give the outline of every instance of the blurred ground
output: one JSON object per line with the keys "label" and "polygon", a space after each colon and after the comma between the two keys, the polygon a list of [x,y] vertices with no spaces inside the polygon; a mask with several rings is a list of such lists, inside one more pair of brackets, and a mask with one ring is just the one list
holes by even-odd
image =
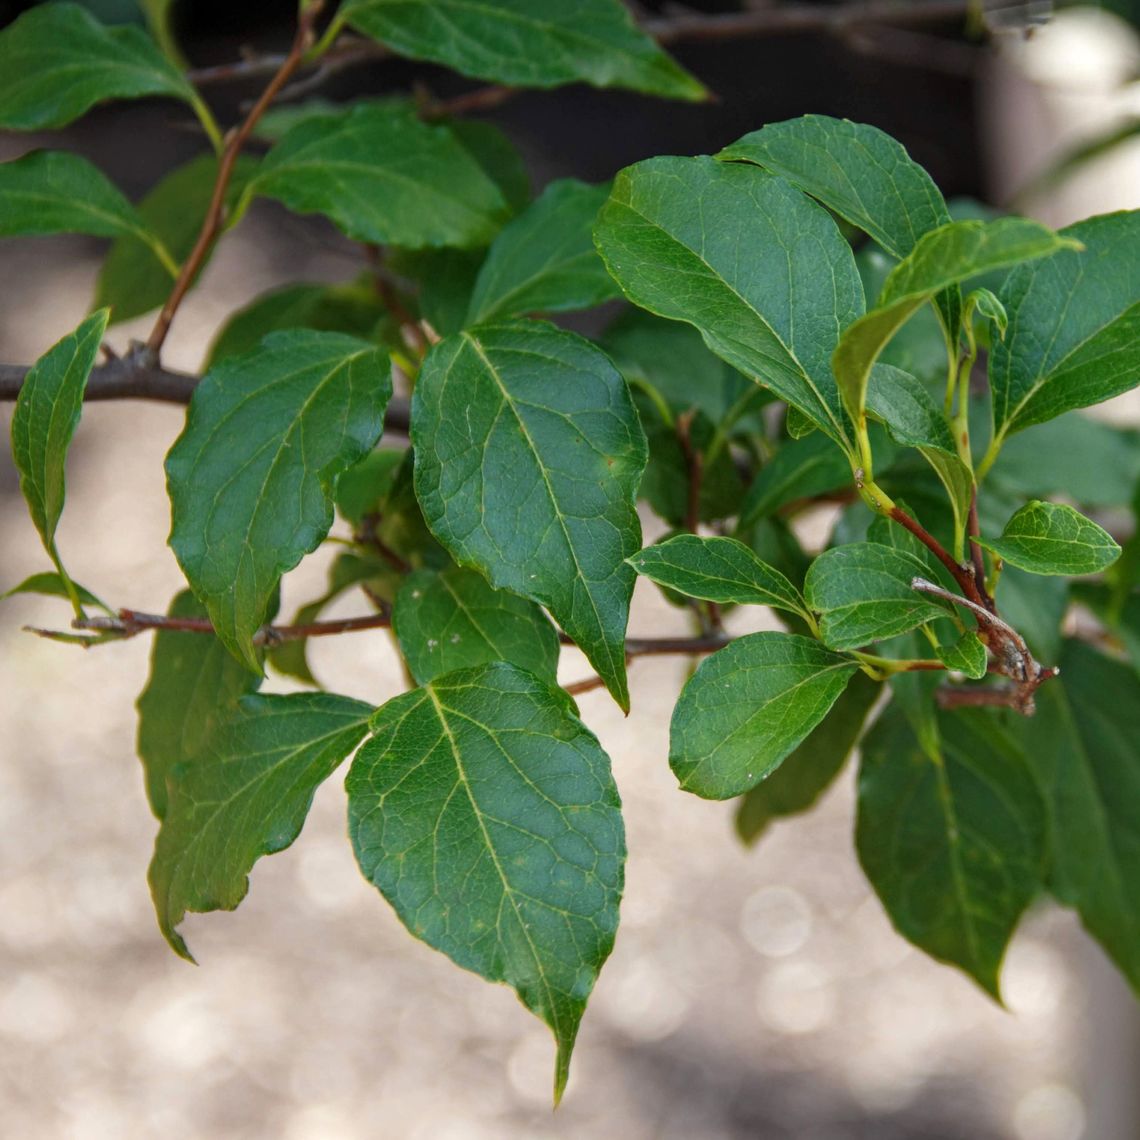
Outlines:
{"label": "blurred ground", "polygon": [[[686,670],[683,661],[641,660],[633,668],[633,714],[625,720],[603,693],[581,698],[582,714],[611,754],[626,810],[630,855],[621,931],[582,1028],[567,1098],[555,1116],[548,1107],[553,1050],[547,1033],[504,988],[488,986],[412,940],[356,869],[344,835],[344,797],[339,776],[322,789],[300,841],[255,868],[249,897],[237,914],[191,917],[184,929],[202,967],[193,969],[166,949],[153,920],[144,877],[154,833],[134,752],[133,700],[144,682],[149,644],[145,638],[84,653],[20,633],[22,623],[64,625],[63,605],[19,598],[0,608],[0,1135],[27,1140],[183,1140],[537,1140],[618,1135],[627,1140],[1128,1140],[1102,1112],[1132,1077],[1132,998],[1067,916],[1052,910],[1029,916],[1011,949],[1005,973],[1006,1013],[961,976],[924,958],[894,934],[861,875],[852,850],[852,772],[808,819],[777,826],[750,853],[731,834],[729,809],[680,794],[666,765],[668,716]],[[169,523],[160,463],[182,422],[180,409],[129,404],[88,406],[74,451],[60,549],[83,583],[115,604],[162,611],[181,581],[165,542]],[[92,292],[95,245],[51,240],[3,247],[0,359],[31,360],[82,317]],[[175,325],[167,362],[193,370],[217,321],[249,297],[302,268],[296,248],[282,251],[277,213],[252,215],[223,249]],[[402,685],[394,653],[382,632],[315,645],[314,667],[332,689],[379,703]],[[45,567],[5,455],[0,460],[0,588]],[[641,591],[631,629],[665,635],[684,620]],[[324,566],[314,557],[289,584],[284,610],[320,591]],[[331,253],[305,247],[305,276],[344,276],[347,267]],[[580,659],[566,660],[566,680],[587,675]],[[119,346],[146,321],[117,333]]]}

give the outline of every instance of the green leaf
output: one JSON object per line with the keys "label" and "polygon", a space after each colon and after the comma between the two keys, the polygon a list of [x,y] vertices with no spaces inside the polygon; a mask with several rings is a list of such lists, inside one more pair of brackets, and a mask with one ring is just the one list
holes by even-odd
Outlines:
{"label": "green leaf", "polygon": [[1061,647],[1061,624],[1068,609],[1069,599],[1069,583],[1065,577],[1044,577],[1022,571],[1012,566],[1006,566],[999,580],[996,593],[997,606],[1004,620],[1021,634],[1040,661],[1047,663],[1056,661]]}
{"label": "green leaf", "polygon": [[386,263],[393,272],[410,279],[418,285],[418,312],[440,336],[448,336],[465,328],[467,312],[477,276],[486,254],[485,248],[475,250],[443,248],[419,250],[389,250]]}
{"label": "green leaf", "polygon": [[[55,534],[65,501],[65,466],[67,453],[81,414],[86,385],[107,325],[108,312],[102,309],[85,319],[73,333],[68,334],[37,360],[27,374],[16,401],[11,422],[12,457],[19,476],[20,486],[32,519],[48,553],[64,581],[71,584],[56,550]],[[78,596],[69,590],[74,606],[79,609]]]}
{"label": "green leaf", "polygon": [[733,538],[683,534],[645,549],[628,560],[640,574],[690,597],[716,602],[764,605],[803,615],[806,609],[800,593],[783,574],[764,562],[747,546]]}
{"label": "green leaf", "polygon": [[574,1039],[592,986],[614,943],[626,845],[618,795],[608,760],[592,733],[571,713],[569,698],[534,676],[504,662],[449,674],[386,703],[372,719],[372,736],[354,760],[347,780],[350,838],[363,873],[384,895],[413,935],[484,978],[510,984],[527,1007],[551,1027],[556,1040],[555,1101],[565,1086]]}
{"label": "green leaf", "polygon": [[489,243],[510,212],[501,190],[446,126],[423,123],[409,106],[384,102],[358,104],[346,111],[310,117],[291,128],[266,156],[247,193],[276,198],[296,213],[323,213],[350,238],[359,241],[416,248],[443,246],[471,247]]}
{"label": "green leaf", "polygon": [[824,718],[792,753],[759,784],[744,794],[736,811],[735,824],[737,834],[748,845],[755,843],[765,831],[772,820],[801,813],[810,809],[838,775],[856,744],[871,710],[882,691],[883,686],[857,671]]}
{"label": "green leaf", "polygon": [[948,669],[960,672],[972,679],[980,679],[986,675],[988,662],[986,648],[974,631],[966,631],[953,645],[940,645],[935,647],[935,652],[938,658]]}
{"label": "green leaf", "polygon": [[366,733],[371,707],[361,702],[330,694],[304,693],[285,696],[246,696],[216,727],[202,752],[174,769],[169,779],[169,799],[148,875],[159,924],[171,947],[182,957],[193,960],[177,928],[187,911],[235,910],[248,891],[248,874],[259,857],[286,849],[298,836],[317,788],[351,753]]}
{"label": "green leaf", "polygon": [[252,669],[261,672],[252,641],[281,576],[324,539],[333,520],[332,493],[338,476],[372,449],[381,432],[391,385],[386,354],[361,340],[333,333],[297,331],[270,334],[258,350],[222,362],[205,376],[194,392],[185,428],[168,455],[166,466],[173,521],[170,543],[195,593],[204,601],[221,640]]}
{"label": "green leaf", "polygon": [[832,438],[845,443],[848,434],[829,360],[842,330],[864,311],[862,287],[849,246],[828,214],[782,180],[750,165],[721,163],[711,158],[665,158],[651,159],[621,171],[595,226],[595,241],[610,272],[630,300],[658,315],[694,324],[712,351],[792,404]]}
{"label": "green leaf", "polygon": [[864,870],[898,932],[936,959],[958,966],[998,1001],[1000,964],[1019,918],[1038,892],[1045,852],[1046,823],[1044,806],[1025,758],[987,712],[939,713],[937,747],[930,756],[921,746],[902,710],[892,703],[862,743],[855,844]]}
{"label": "green leaf", "polygon": [[340,14],[352,27],[392,48],[397,54],[437,63],[468,76],[517,87],[552,87],[580,81],[601,87],[619,86],[669,98],[699,100],[706,97],[705,89],[635,26],[628,10],[617,0],[579,0],[571,6],[559,0],[346,0]]}
{"label": "green leaf", "polygon": [[398,469],[405,459],[406,452],[378,447],[343,473],[336,485],[335,498],[337,512],[355,527],[359,526],[367,515],[377,512],[382,501],[392,488]]}
{"label": "green leaf", "polygon": [[[260,680],[236,660],[213,634],[160,630],[154,636],[147,684],[137,700],[138,720],[137,751],[143,766],[148,799],[155,816],[161,820],[166,815],[168,800],[167,780],[177,767],[198,760],[221,718],[235,709],[238,698],[255,690]],[[206,618],[206,610],[188,589],[175,596],[167,613],[173,618]]]}
{"label": "green leaf", "polygon": [[467,316],[468,325],[537,312],[564,311],[592,307],[621,295],[619,289],[606,270],[593,245],[592,226],[598,211],[608,196],[608,186],[593,186],[571,179],[552,182],[535,202],[505,228],[493,243],[476,280]]}
{"label": "green leaf", "polygon": [[0,600],[23,594],[32,594],[52,597],[71,598],[70,588],[73,588],[80,601],[85,605],[94,605],[111,615],[115,612],[104,602],[78,583],[71,582],[55,572],[41,572],[29,576],[16,586],[0,594]]}
{"label": "green leaf", "polygon": [[739,530],[747,528],[791,502],[851,486],[852,478],[850,464],[846,456],[831,439],[814,433],[801,440],[785,443],[770,462],[761,469],[741,504]]}
{"label": "green leaf", "polygon": [[672,715],[670,734],[670,765],[682,788],[706,799],[726,799],[744,793],[764,779],[822,721],[859,666],[855,661],[831,652],[810,638],[769,631],[742,636],[704,660],[684,687]]}
{"label": "green leaf", "polygon": [[813,562],[807,573],[804,590],[808,606],[820,615],[820,633],[824,643],[834,649],[850,649],[900,634],[946,614],[945,607],[911,588],[912,579],[929,575],[927,564],[907,552],[874,543],[853,543],[827,550]]}
{"label": "green leaf", "polygon": [[496,585],[543,604],[585,653],[620,705],[628,709],[624,639],[635,573],[624,561],[640,548],[640,527],[633,503],[646,458],[645,439],[623,378],[600,351],[582,338],[541,322],[526,321],[487,326],[443,340],[426,356],[414,391],[411,434],[415,452],[415,489],[429,527],[459,563],[479,569]]}
{"label": "green leaf", "polygon": [[136,0],[146,19],[149,30],[163,52],[177,68],[184,68],[188,65],[180,50],[171,25],[171,10],[175,0]]}
{"label": "green leaf", "polygon": [[498,186],[511,211],[518,212],[524,209],[531,200],[532,192],[530,175],[522,155],[506,134],[492,123],[471,119],[449,119],[446,124],[453,135]]}
{"label": "green leaf", "polygon": [[844,331],[831,362],[848,413],[858,422],[864,413],[867,387],[873,365],[889,340],[914,312],[946,288],[978,274],[1071,248],[1074,243],[1035,221],[1006,216],[990,222],[968,221],[949,223],[924,235],[909,255],[890,273],[874,308]]}
{"label": "green leaf", "polygon": [[1115,561],[1122,549],[1105,530],[1067,505],[1034,501],[1019,509],[1007,522],[1000,538],[978,542],[1012,565],[1036,574],[1072,576],[1099,572]]}
{"label": "green leaf", "polygon": [[560,639],[547,618],[535,604],[503,590],[496,590],[474,571],[453,567],[440,573],[424,569],[407,576],[396,598],[392,622],[408,669],[417,683],[426,684],[447,673],[503,660],[548,682],[555,683]]}
{"label": "green leaf", "polygon": [[1083,249],[1070,248],[1049,261],[1021,267],[1009,275],[999,295],[1010,317],[1006,338],[993,347],[989,367],[997,439],[1071,410],[1095,404],[1135,387],[1140,368],[1140,210],[1091,218],[1061,231],[1067,239],[1081,243]]}
{"label": "green leaf", "polygon": [[0,236],[39,235],[62,233],[80,233],[106,237],[145,233],[144,223],[134,208],[112,183],[91,163],[75,154],[41,150],[32,152],[17,160],[0,164]]}
{"label": "green leaf", "polygon": [[224,359],[255,350],[268,333],[290,329],[305,328],[320,331],[339,332],[372,340],[386,312],[374,288],[364,282],[340,285],[296,284],[262,294],[247,306],[235,312],[217,334],[207,355],[207,371]]}
{"label": "green leaf", "polygon": [[1077,910],[1084,925],[1122,970],[1135,991],[1140,994],[1140,755],[1140,679],[1124,665],[1108,659],[1078,641],[1068,641],[1061,659],[1061,675],[1038,690],[1036,716],[1017,724],[1049,805],[1052,839],[1050,889],[1062,903]]}
{"label": "green leaf", "polygon": [[[101,269],[96,289],[95,305],[112,307],[112,322],[130,319],[148,312],[162,305],[171,291],[177,268],[190,254],[197,239],[213,193],[217,171],[217,162],[213,155],[203,155],[172,171],[139,203],[138,213],[148,232],[153,235],[148,241],[131,234],[122,235],[110,249]],[[226,196],[227,210],[233,210],[256,166],[254,160],[238,157]],[[156,238],[165,255],[165,263],[155,251]]]}
{"label": "green leaf", "polygon": [[84,8],[75,3],[49,3],[31,9],[0,33],[0,57],[5,61],[0,73],[0,128],[26,130],[61,127],[79,117],[96,104],[111,99],[167,96],[193,103],[196,94],[176,67],[162,55],[151,39],[136,26],[104,27]]}

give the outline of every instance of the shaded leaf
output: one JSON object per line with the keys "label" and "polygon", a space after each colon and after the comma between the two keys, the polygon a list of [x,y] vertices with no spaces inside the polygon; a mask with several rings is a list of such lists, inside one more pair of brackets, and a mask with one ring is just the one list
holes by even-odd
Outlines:
{"label": "shaded leaf", "polygon": [[950,645],[939,645],[934,649],[938,658],[948,669],[957,671],[972,679],[980,679],[986,675],[988,660],[985,646],[974,631],[966,631],[957,641]]}
{"label": "shaded leaf", "polygon": [[1061,648],[1061,625],[1068,608],[1070,585],[1063,576],[1046,577],[1028,573],[1011,566],[1005,566],[998,583],[995,599],[1001,616],[1021,634],[1036,657],[1044,663],[1055,663]]}
{"label": "shaded leaf", "polygon": [[670,765],[682,788],[706,799],[726,799],[744,793],[764,779],[821,722],[859,666],[852,659],[832,653],[810,638],[776,632],[761,632],[740,637],[702,662],[685,686],[673,712],[670,734]]}
{"label": "shaded leaf", "polygon": [[372,719],[372,736],[355,758],[347,779],[350,838],[363,873],[386,897],[412,934],[482,977],[512,985],[525,1005],[550,1026],[556,1039],[555,1100],[565,1087],[573,1044],[592,984],[614,944],[626,846],[618,796],[608,759],[589,730],[571,713],[569,698],[532,675],[504,662],[452,673],[386,703]]}
{"label": "shaded leaf", "polygon": [[604,355],[585,339],[543,323],[528,321],[486,326],[442,341],[426,356],[414,392],[412,414],[416,493],[432,531],[460,564],[478,567],[493,584],[542,603],[588,656],[621,707],[629,707],[623,644],[635,571],[623,561],[640,548],[640,528],[634,505],[637,486],[646,461],[646,443],[624,380]]}
{"label": "shaded leaf", "polygon": [[1105,530],[1067,505],[1033,501],[1021,508],[1010,518],[998,539],[980,539],[979,543],[1009,563],[1031,573],[1070,576],[1094,573],[1104,569],[1119,557],[1122,549]]}
{"label": "shaded leaf", "polygon": [[360,525],[368,514],[375,512],[392,488],[397,472],[407,452],[384,448],[377,448],[344,472],[337,482],[335,493],[335,502],[338,513],[347,521],[356,526]]}
{"label": "shaded leaf", "polygon": [[221,363],[207,373],[194,392],[185,428],[166,459],[173,523],[170,543],[193,589],[205,603],[220,638],[234,654],[260,673],[252,641],[281,575],[321,542],[333,521],[332,493],[338,475],[369,452],[380,435],[391,385],[386,354],[363,341],[333,333],[298,331],[271,334],[257,350]]}
{"label": "shaded leaf", "polygon": [[497,185],[512,212],[522,211],[530,201],[532,192],[530,175],[522,155],[505,133],[492,123],[473,119],[448,119],[447,125],[452,134]]}
{"label": "shaded leaf", "polygon": [[830,438],[820,435],[810,435],[804,439],[784,444],[772,459],[761,469],[741,504],[739,529],[745,529],[790,502],[852,486],[852,473],[847,457]]}

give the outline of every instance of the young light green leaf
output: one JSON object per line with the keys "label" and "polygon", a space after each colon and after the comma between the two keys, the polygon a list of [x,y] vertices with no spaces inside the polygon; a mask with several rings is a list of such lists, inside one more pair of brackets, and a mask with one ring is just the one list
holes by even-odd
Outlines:
{"label": "young light green leaf", "polygon": [[493,243],[475,281],[466,323],[474,324],[536,312],[564,311],[591,307],[620,296],[620,291],[606,270],[594,247],[591,230],[598,211],[608,196],[608,186],[593,186],[571,179],[553,182],[524,212],[506,226]]}
{"label": "young light green leaf", "polygon": [[354,760],[347,781],[350,837],[362,871],[392,905],[412,934],[482,977],[512,985],[525,1005],[552,1028],[556,1041],[555,1100],[562,1096],[578,1026],[597,974],[612,949],[623,882],[625,842],[618,794],[607,757],[592,734],[572,713],[565,694],[517,667],[501,662],[452,673],[386,703],[372,719],[372,735]]}
{"label": "young light green leaf", "polygon": [[810,809],[838,775],[857,742],[870,711],[882,692],[883,686],[857,671],[824,718],[792,753],[759,784],[744,794],[736,811],[735,828],[742,841],[751,846],[759,839],[772,820],[805,812]]}
{"label": "young light green leaf", "polygon": [[415,489],[429,527],[459,563],[476,567],[495,585],[540,602],[584,651],[621,707],[628,708],[624,639],[635,572],[624,561],[640,548],[640,527],[633,503],[646,458],[646,441],[624,381],[605,355],[579,336],[542,323],[527,321],[484,326],[440,342],[425,358],[413,396],[411,437],[415,450]]}
{"label": "young light green leaf", "polygon": [[[144,223],[135,209],[99,169],[82,157],[71,153],[39,150],[13,161],[0,164],[0,236],[35,235],[79,233],[108,237],[146,233]],[[152,244],[155,239],[148,233],[147,237]]]}
{"label": "young light green leaf", "polygon": [[[68,334],[37,360],[27,374],[16,401],[11,423],[12,454],[22,491],[32,519],[48,553],[64,581],[71,584],[56,550],[55,533],[65,500],[65,466],[67,453],[81,414],[86,385],[107,325],[108,312],[102,309],[85,319],[73,333]],[[78,596],[68,591],[74,605],[78,606]]]}
{"label": "young light green leaf", "polygon": [[1010,274],[1000,292],[1010,322],[1006,337],[992,348],[989,369],[997,440],[1070,410],[1090,406],[1134,387],[1140,374],[1140,219],[1140,210],[1091,218],[1062,230],[1066,239],[1080,243],[1049,260],[1021,267]]}
{"label": "young light green leaf", "polygon": [[1017,724],[1049,804],[1052,837],[1050,889],[1062,903],[1077,910],[1086,928],[1099,941],[1140,995],[1140,786],[1140,678],[1126,666],[1105,657],[1080,642],[1069,641],[1063,651],[1060,676],[1037,691],[1037,715]]}
{"label": "young light green leaf", "polygon": [[784,575],[764,562],[747,546],[733,538],[684,534],[646,548],[628,560],[640,574],[690,597],[716,602],[764,605],[804,615],[806,606],[798,591]]}
{"label": "young light green leaf", "polygon": [[391,384],[386,354],[365,342],[339,334],[302,331],[273,333],[252,353],[224,361],[209,372],[194,391],[185,428],[165,461],[173,520],[170,543],[195,593],[204,601],[222,643],[257,673],[261,669],[252,641],[281,575],[321,542],[333,521],[332,493],[338,475],[370,451],[380,434]]}
{"label": "young light green leaf", "polygon": [[990,222],[976,221],[951,222],[926,234],[889,276],[874,308],[844,331],[832,358],[832,365],[845,405],[854,420],[860,421],[864,411],[867,387],[873,365],[891,337],[920,307],[944,289],[978,274],[1073,248],[1074,243],[1036,222],[1014,217],[1002,217]]}
{"label": "young light green leaf", "polygon": [[136,0],[145,16],[149,30],[163,52],[177,68],[186,68],[188,65],[179,48],[171,23],[171,10],[175,0]]}
{"label": "young light green leaf", "polygon": [[445,126],[422,123],[411,107],[396,102],[361,103],[339,112],[307,118],[288,131],[265,158],[246,192],[275,198],[297,213],[322,213],[353,240],[415,248],[442,246],[472,247],[488,243],[508,217],[510,210],[499,187]]}
{"label": "young light green leaf", "polygon": [[852,543],[825,551],[812,563],[805,580],[804,592],[809,607],[820,615],[820,635],[825,644],[834,649],[850,649],[900,634],[946,614],[943,606],[912,588],[912,580],[930,573],[925,563],[905,551],[874,543]]}
{"label": "young light green leaf", "polygon": [[705,89],[635,26],[627,8],[617,0],[578,0],[571,6],[560,0],[346,0],[340,14],[352,27],[392,48],[397,54],[438,63],[468,76],[517,87],[552,87],[580,81],[603,87],[624,87],[669,98],[696,100],[706,98]]}
{"label": "young light green leaf", "polygon": [[84,6],[74,3],[50,3],[31,8],[0,34],[0,57],[5,61],[0,73],[0,129],[31,130],[64,126],[104,100],[168,95],[191,103],[195,98],[194,90],[175,66],[163,56],[151,39],[134,25],[108,28],[99,23]]}
{"label": "young light green leaf", "polygon": [[246,696],[217,724],[202,751],[170,772],[167,809],[158,835],[148,877],[160,928],[173,949],[182,957],[193,960],[177,928],[187,911],[235,910],[248,891],[248,874],[259,857],[286,849],[299,834],[317,788],[351,753],[366,734],[371,706],[333,694],[303,693],[284,696]]}
{"label": "young light green leaf", "polygon": [[71,582],[56,572],[42,572],[31,575],[15,586],[0,594],[0,601],[22,594],[32,594],[51,597],[70,598],[72,589],[84,605],[94,605],[111,615],[115,612],[104,602],[78,583]]}
{"label": "young light green leaf", "polygon": [[695,325],[712,351],[799,409],[821,430],[846,445],[847,428],[829,360],[842,330],[864,310],[862,287],[850,248],[827,213],[782,180],[752,166],[699,157],[650,159],[621,171],[595,225],[595,242],[610,272],[631,301],[659,315]]}
{"label": "young light green leaf", "polygon": [[1026,760],[1013,742],[985,711],[938,715],[938,746],[933,757],[925,753],[903,711],[892,703],[862,743],[855,844],[864,870],[898,932],[936,959],[958,966],[998,1001],[1000,963],[1018,920],[1038,892],[1045,855],[1046,825],[1044,805]]}
{"label": "young light green leaf", "polygon": [[[260,679],[238,662],[215,636],[200,633],[159,630],[155,635],[151,653],[149,678],[136,703],[138,714],[137,751],[143,766],[148,800],[155,816],[161,820],[166,814],[168,799],[168,779],[177,767],[199,759],[220,719],[235,709],[238,698],[256,690]],[[207,617],[205,608],[188,589],[175,596],[168,612],[172,618],[192,618]]]}
{"label": "young light green leaf", "polygon": [[859,666],[852,659],[832,653],[810,638],[776,632],[762,632],[741,637],[704,660],[684,687],[673,712],[670,734],[670,765],[682,788],[706,799],[726,799],[744,793],[764,779],[822,721]]}
{"label": "young light green leaf", "polygon": [[986,675],[988,662],[986,648],[974,631],[967,631],[957,641],[950,645],[939,645],[935,647],[936,656],[948,669],[960,672],[972,679],[980,679]]}
{"label": "young light green leaf", "polygon": [[847,457],[830,438],[814,433],[802,440],[786,443],[760,471],[741,504],[739,529],[746,529],[790,502],[850,486],[853,482],[850,464]]}
{"label": "young light green leaf", "polygon": [[418,684],[425,684],[446,673],[495,661],[506,661],[554,684],[560,647],[557,632],[537,605],[512,593],[492,588],[481,574],[455,566],[440,572],[421,570],[407,576],[397,596],[393,613],[393,624],[407,667]]}
{"label": "young light green leaf", "polygon": [[[180,264],[188,257],[198,236],[213,193],[217,172],[217,160],[211,155],[203,155],[168,173],[139,203],[138,213],[151,238],[144,240],[133,234],[124,234],[113,244],[101,269],[96,289],[96,305],[112,307],[112,322],[130,319],[160,307],[169,295]],[[226,198],[228,209],[233,209],[257,165],[252,159],[240,157],[234,167]],[[161,247],[162,257],[155,250],[156,243]]]}
{"label": "young light green leaf", "polygon": [[1072,576],[1099,572],[1115,561],[1122,549],[1105,530],[1067,505],[1033,501],[1020,509],[1008,520],[1000,538],[978,542],[1012,565],[1035,574]]}

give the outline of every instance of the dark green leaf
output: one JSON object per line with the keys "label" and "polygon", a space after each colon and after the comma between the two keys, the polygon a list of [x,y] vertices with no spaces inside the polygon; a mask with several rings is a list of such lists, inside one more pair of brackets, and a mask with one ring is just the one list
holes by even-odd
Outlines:
{"label": "dark green leaf", "polygon": [[626,846],[618,796],[607,758],[592,734],[572,713],[566,695],[510,664],[495,663],[450,674],[385,704],[371,721],[373,736],[355,758],[347,780],[350,835],[362,872],[386,897],[412,934],[486,979],[511,984],[524,1004],[551,1027],[559,1048],[554,1080],[556,1101],[565,1087],[572,1048],[591,988],[614,943]]}
{"label": "dark green leaf", "polygon": [[623,642],[635,572],[623,561],[640,548],[640,528],[634,505],[637,487],[646,459],[646,443],[624,380],[600,351],[582,338],[543,323],[527,321],[486,326],[442,341],[425,358],[413,397],[412,422],[416,492],[431,529],[459,563],[480,569],[496,585],[544,604],[585,653],[622,708],[629,708]]}
{"label": "dark green leaf", "polygon": [[160,927],[174,951],[193,961],[177,927],[187,911],[234,910],[248,892],[248,874],[259,857],[286,849],[299,834],[318,786],[349,756],[366,733],[371,707],[361,702],[330,694],[303,693],[284,696],[245,696],[230,715],[219,722],[202,752],[173,770],[168,783],[169,799],[148,876]]}
{"label": "dark green leaf", "polygon": [[705,89],[635,26],[627,9],[617,0],[578,0],[570,6],[561,0],[346,0],[340,16],[359,31],[390,46],[397,54],[438,63],[471,77],[518,87],[552,87],[579,81],[602,87],[619,86],[671,98],[697,100],[706,97]]}
{"label": "dark green leaf", "polygon": [[801,813],[811,808],[839,773],[858,740],[868,715],[882,691],[882,686],[857,671],[825,717],[793,752],[767,777],[743,796],[735,816],[736,832],[745,843],[753,844],[760,838],[772,820]]}
{"label": "dark green leaf", "polygon": [[33,130],[64,126],[104,100],[163,95],[193,102],[196,97],[192,87],[142,30],[132,26],[108,28],[98,23],[86,9],[75,3],[51,3],[32,8],[0,34],[0,129]]}
{"label": "dark green leaf", "polygon": [[476,280],[466,323],[474,324],[536,312],[564,311],[591,307],[621,295],[598,255],[592,240],[593,222],[608,193],[608,186],[591,186],[569,178],[550,184],[539,198],[501,232],[492,245]]}
{"label": "dark green leaf", "polygon": [[195,593],[204,601],[220,638],[234,654],[260,673],[252,642],[280,576],[323,540],[333,520],[332,493],[338,476],[372,449],[381,432],[391,386],[387,355],[362,341],[335,333],[297,331],[271,334],[256,351],[222,362],[208,373],[195,390],[185,427],[166,461],[173,522],[170,543]]}
{"label": "dark green leaf", "polygon": [[[238,698],[255,690],[260,680],[229,653],[217,638],[209,634],[160,630],[154,636],[148,681],[137,702],[138,718],[137,751],[143,766],[148,799],[155,816],[161,820],[166,814],[168,799],[167,780],[176,767],[199,759],[220,719],[235,708]],[[206,610],[188,590],[173,598],[168,614],[177,618],[206,618]]]}
{"label": "dark green leaf", "polygon": [[1045,663],[1055,662],[1060,651],[1061,641],[1060,625],[1068,608],[1069,582],[1063,577],[1045,577],[1029,573],[1007,566],[1001,574],[996,593],[996,601],[1002,617],[1022,635],[1035,655]]}
{"label": "dark green leaf", "polygon": [[405,457],[405,452],[379,447],[343,473],[336,485],[335,500],[337,511],[345,520],[356,526],[360,525],[368,514],[376,512],[383,500],[391,490],[398,469]]}
{"label": "dark green leaf", "polygon": [[895,440],[903,445],[921,448],[935,448],[951,454],[957,454],[952,433],[941,408],[936,405],[927,387],[914,377],[896,367],[885,364],[876,364],[872,371],[866,395],[866,408],[868,413],[881,420]]}
{"label": "dark green leaf", "polygon": [[32,519],[46,549],[66,583],[70,581],[61,564],[55,544],[55,532],[65,501],[65,466],[67,453],[81,414],[86,385],[106,328],[109,312],[101,310],[93,314],[39,358],[27,374],[16,401],[11,422],[12,454],[22,491]]}
{"label": "dark green leaf", "polygon": [[477,276],[486,254],[484,249],[473,250],[445,248],[418,250],[389,250],[387,263],[393,271],[418,283],[418,312],[440,336],[447,336],[462,330]]}
{"label": "dark green leaf", "polygon": [[695,325],[712,351],[798,408],[822,430],[840,442],[847,439],[846,426],[829,360],[841,330],[864,311],[862,286],[848,245],[828,214],[782,180],[750,165],[720,163],[712,158],[651,158],[619,173],[595,228],[595,240],[609,270],[631,301],[659,315]]}
{"label": "dark green leaf", "polygon": [[986,711],[938,714],[938,746],[932,757],[924,750],[902,711],[892,704],[863,741],[859,779],[856,842],[861,864],[897,931],[933,957],[961,968],[999,1001],[999,973],[1004,952],[1022,913],[1038,892],[1045,851],[1046,822],[1044,806],[1025,758]]}
{"label": "dark green leaf", "polygon": [[1000,538],[978,541],[1008,563],[1032,573],[1071,576],[1099,572],[1115,561],[1122,549],[1105,530],[1069,506],[1039,501],[1033,501],[1020,509],[1007,522]]}
{"label": "dark green leaf", "polygon": [[988,662],[986,648],[974,631],[967,631],[957,641],[950,645],[938,645],[935,650],[937,657],[948,669],[960,672],[972,679],[980,679],[986,675]]}
{"label": "dark green leaf", "polygon": [[512,593],[492,588],[481,574],[455,566],[439,573],[428,570],[415,571],[405,579],[396,599],[392,622],[408,669],[417,683],[426,684],[447,673],[496,661],[506,661],[551,683],[555,683],[559,652],[559,636],[537,605]]}
{"label": "dark green leaf", "polygon": [[825,551],[813,563],[805,579],[805,594],[809,607],[820,615],[820,628],[822,640],[833,649],[849,649],[903,633],[923,623],[945,616],[945,608],[911,587],[912,579],[929,575],[927,564],[907,552],[874,543],[853,543]]}
{"label": "dark green leaf", "polygon": [[640,574],[690,597],[716,602],[764,605],[804,615],[804,602],[798,591],[784,575],[761,560],[751,549],[735,539],[724,537],[703,537],[687,533],[648,547],[628,560]]}
{"label": "dark green leaf", "polygon": [[[112,322],[130,319],[162,305],[171,291],[177,268],[191,253],[213,194],[217,171],[217,161],[211,154],[194,159],[170,173],[139,203],[138,212],[147,230],[155,236],[149,242],[128,234],[114,243],[102,267],[96,289],[96,305],[112,307]],[[256,165],[252,159],[238,158],[227,192],[227,208],[233,210]],[[165,263],[154,251],[156,237],[167,254]]]}
{"label": "dark green leaf", "polygon": [[740,529],[747,528],[760,519],[772,514],[787,503],[851,486],[852,478],[850,464],[846,456],[831,439],[821,435],[811,435],[804,439],[784,444],[769,463],[762,468],[745,497],[740,509]]}
{"label": "dark green leaf", "polygon": [[446,122],[453,135],[498,186],[512,212],[518,212],[525,208],[531,199],[531,180],[523,157],[505,133],[492,123],[471,119],[453,119]]}
{"label": "dark green leaf", "polygon": [[1062,230],[1066,238],[1080,242],[1085,248],[1068,250],[1045,262],[1024,266],[1009,275],[1000,295],[1011,320],[1005,339],[994,346],[989,367],[996,432],[999,438],[1074,409],[1096,404],[1135,386],[1140,370],[1140,210],[1091,218]]}
{"label": "dark green leaf", "polygon": [[858,667],[852,659],[832,653],[810,638],[776,632],[762,632],[741,637],[704,660],[684,687],[672,715],[670,738],[670,764],[683,789],[707,799],[726,799],[744,793],[764,779],[822,721]]}
{"label": "dark green leaf", "polygon": [[445,126],[423,123],[409,106],[389,103],[362,103],[342,112],[311,117],[290,129],[265,158],[248,192],[275,198],[296,212],[326,214],[350,239],[381,244],[391,243],[410,248],[449,246],[471,247],[488,243],[510,213],[501,190]]}

